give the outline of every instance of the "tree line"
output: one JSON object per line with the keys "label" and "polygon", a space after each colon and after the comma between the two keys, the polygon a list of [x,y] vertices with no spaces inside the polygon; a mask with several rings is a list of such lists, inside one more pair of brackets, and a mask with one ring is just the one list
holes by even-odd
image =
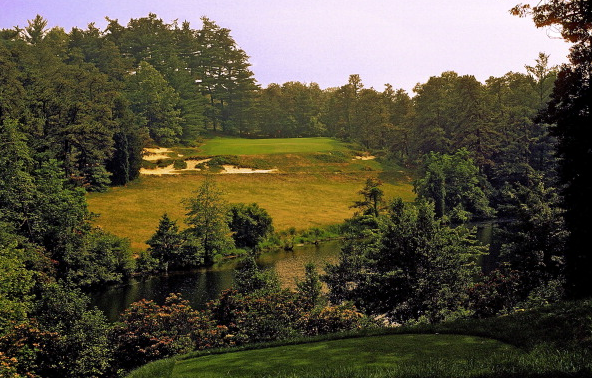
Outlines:
{"label": "tree line", "polygon": [[541,53],[533,66],[526,66],[527,73],[509,73],[501,77],[491,77],[483,84],[472,76],[446,72],[414,87],[414,96],[387,83],[382,91],[365,87],[359,75],[352,75],[342,87],[322,89],[315,83],[288,82],[260,88],[250,68],[249,57],[236,43],[227,29],[203,16],[201,28],[195,29],[187,22],[165,22],[153,13],[146,17],[130,20],[126,26],[108,18],[107,28],[101,30],[91,23],[86,29],[74,28],[68,33],[58,26],[48,30],[46,20],[39,15],[22,28],[0,30],[0,62],[2,69],[0,84],[0,122],[14,121],[26,136],[37,160],[53,158],[61,162],[67,179],[90,190],[104,190],[108,184],[124,185],[138,176],[144,147],[150,143],[166,146],[178,143],[192,143],[198,136],[210,131],[249,137],[285,137],[330,136],[358,142],[365,148],[380,150],[406,163],[415,163],[428,152],[452,153],[461,148],[469,150],[480,168],[492,180],[502,181],[515,172],[507,172],[506,165],[525,164],[540,170],[547,168],[551,142],[544,122],[532,122],[533,116],[547,104],[558,69],[548,66],[548,56]]}

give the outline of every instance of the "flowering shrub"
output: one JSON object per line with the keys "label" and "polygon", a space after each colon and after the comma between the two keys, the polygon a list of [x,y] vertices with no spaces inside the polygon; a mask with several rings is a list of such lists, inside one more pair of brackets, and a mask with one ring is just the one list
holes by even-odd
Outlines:
{"label": "flowering shrub", "polygon": [[233,335],[232,340],[238,344],[265,341],[270,341],[288,337],[296,333],[294,326],[300,315],[300,308],[295,293],[288,290],[276,290],[255,294],[241,294],[235,290],[228,290],[223,292],[217,301],[210,303],[210,308],[213,318],[220,324],[226,326]]}
{"label": "flowering shrub", "polygon": [[510,310],[515,306],[518,301],[518,296],[520,281],[517,271],[509,271],[495,270],[484,277],[482,281],[472,286],[469,290],[469,307],[476,317],[490,317]]}
{"label": "flowering shrub", "polygon": [[370,320],[356,309],[352,304],[346,303],[334,306],[318,307],[309,312],[304,314],[298,321],[296,325],[301,332],[307,335],[315,335],[331,333],[359,329],[371,324]]}
{"label": "flowering shrub", "polygon": [[0,377],[7,378],[21,378],[22,376],[18,374],[16,365],[19,361],[14,357],[7,357],[4,353],[0,352]]}
{"label": "flowering shrub", "polygon": [[59,337],[57,333],[41,331],[36,325],[32,324],[23,323],[14,326],[4,335],[0,339],[0,377],[8,377],[12,378],[25,377],[29,378],[57,376],[63,375],[65,372],[59,365],[59,356],[53,355],[58,350],[57,345],[59,341]]}
{"label": "flowering shrub", "polygon": [[122,323],[115,327],[112,334],[113,341],[116,345],[116,352],[122,368],[127,369],[142,365],[148,362],[181,353],[186,353],[193,350],[217,347],[227,345],[226,339],[227,329],[223,326],[216,326],[205,313],[192,309],[187,300],[182,300],[179,294],[171,294],[165,301],[163,307],[151,301],[143,300],[134,303],[123,314]]}

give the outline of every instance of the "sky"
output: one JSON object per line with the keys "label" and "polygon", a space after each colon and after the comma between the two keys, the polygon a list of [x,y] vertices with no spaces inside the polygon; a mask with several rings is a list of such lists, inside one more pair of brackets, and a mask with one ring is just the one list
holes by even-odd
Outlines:
{"label": "sky", "polygon": [[238,45],[249,55],[255,77],[262,86],[290,81],[315,82],[323,88],[345,85],[350,74],[359,74],[365,86],[383,90],[385,82],[411,92],[414,86],[446,71],[472,75],[483,82],[490,76],[501,76],[508,72],[526,72],[524,65],[534,65],[539,52],[549,54],[552,65],[566,63],[569,45],[549,30],[536,28],[531,19],[512,16],[508,11],[520,0],[193,0],[0,0],[0,28],[23,27],[38,14],[47,19],[49,27],[59,26],[68,31],[73,27],[85,28],[91,22],[101,29],[106,26],[105,16],[117,20],[125,26],[131,18],[146,17],[150,11],[166,22],[189,20],[193,29],[201,28],[201,17],[206,16],[222,27],[228,28]]}

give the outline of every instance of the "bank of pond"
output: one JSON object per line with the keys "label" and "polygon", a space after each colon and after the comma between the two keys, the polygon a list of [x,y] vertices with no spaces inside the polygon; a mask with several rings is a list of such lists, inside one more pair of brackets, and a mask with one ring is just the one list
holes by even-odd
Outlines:
{"label": "bank of pond", "polygon": [[[207,303],[217,298],[222,291],[230,288],[233,284],[235,268],[241,264],[241,260],[227,260],[208,267],[186,271],[170,272],[147,276],[130,278],[122,284],[112,285],[91,293],[91,303],[104,312],[109,321],[116,321],[121,313],[133,303],[142,299],[153,300],[158,303],[162,304],[169,293],[180,293],[184,299],[189,300],[191,307],[198,309],[204,309]],[[257,258],[257,262],[260,267],[267,269],[275,269],[283,286],[293,288],[297,279],[303,277],[305,264],[311,262],[315,264],[321,272],[327,263],[335,263],[339,256],[343,242],[339,240],[333,240],[315,244],[309,244],[296,246],[291,250],[278,249],[263,253]],[[495,226],[493,222],[485,222],[473,225],[477,228],[477,238],[481,244],[487,245],[491,243]],[[492,251],[489,255],[481,256],[479,262],[485,272],[493,268],[497,255]]]}

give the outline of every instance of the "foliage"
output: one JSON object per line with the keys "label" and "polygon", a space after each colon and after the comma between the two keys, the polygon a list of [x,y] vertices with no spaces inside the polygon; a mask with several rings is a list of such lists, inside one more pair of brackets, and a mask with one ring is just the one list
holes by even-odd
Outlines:
{"label": "foliage", "polygon": [[462,148],[452,155],[437,153],[433,152],[425,156],[421,178],[415,181],[414,186],[419,198],[435,202],[436,217],[446,216],[457,222],[463,222],[474,216],[481,218],[492,216],[492,210],[489,206],[487,196],[483,189],[485,179],[479,173],[478,168],[470,157],[470,152]]}
{"label": "foliage", "polygon": [[380,219],[379,228],[366,242],[344,248],[338,264],[327,266],[324,280],[329,286],[330,298],[333,302],[352,301],[367,313],[376,314],[385,314],[391,319],[397,321],[424,319],[431,322],[446,319],[466,307],[466,292],[476,271],[475,259],[481,252],[482,248],[477,246],[474,233],[462,227],[454,228],[442,226],[439,220],[435,219],[433,208],[425,202],[420,202],[415,206],[406,205],[399,199],[392,202],[386,216]]}
{"label": "foliage", "polygon": [[228,224],[228,209],[226,200],[223,198],[224,192],[216,184],[213,178],[207,176],[200,187],[194,192],[194,196],[184,200],[187,211],[187,217],[186,222],[189,226],[188,231],[194,238],[204,251],[204,262],[207,264],[213,263],[215,254],[222,254],[226,251],[233,248],[234,244]]}
{"label": "foliage", "polygon": [[[1,234],[0,239],[0,335],[3,335],[5,330],[11,323],[24,321],[27,317],[32,305],[32,289],[34,284],[35,272],[25,266],[25,251],[19,247],[17,241],[10,237],[5,237]],[[3,230],[6,225],[0,225]]]}
{"label": "foliage", "polygon": [[108,371],[112,363],[112,350],[108,340],[108,332],[110,327],[103,313],[95,308],[91,309],[88,297],[78,289],[72,289],[56,283],[51,283],[43,286],[32,315],[38,321],[41,331],[54,333],[58,336],[52,348],[41,349],[41,353],[49,354],[48,358],[55,366],[53,376],[64,375],[78,377],[99,376]]}
{"label": "foliage", "polygon": [[568,236],[563,217],[563,211],[559,206],[559,199],[555,189],[546,187],[540,178],[532,177],[530,187],[518,185],[516,190],[508,190],[505,194],[509,197],[505,210],[514,220],[500,225],[498,237],[501,245],[500,260],[506,262],[519,278],[519,299],[525,300],[531,291],[544,286],[551,280],[563,280],[565,261],[564,257],[566,242]]}
{"label": "foliage", "polygon": [[350,331],[358,329],[366,328],[372,324],[369,320],[352,305],[348,303],[344,303],[338,305],[315,308],[308,312],[303,314],[297,323],[298,329],[305,334],[312,336],[322,334],[327,334],[339,332]]}
{"label": "foliage", "polygon": [[279,278],[274,270],[264,270],[258,267],[253,256],[248,256],[243,261],[243,262],[235,271],[234,288],[241,294],[245,295],[250,294],[261,293],[279,290]]}
{"label": "foliage", "polygon": [[170,87],[164,77],[151,65],[144,61],[140,63],[135,74],[130,76],[128,82],[128,95],[134,112],[143,118],[143,122],[147,128],[152,139],[156,142],[165,145],[170,145],[179,141],[182,131],[179,121],[180,112],[177,108],[179,100],[178,95],[172,87]]}
{"label": "foliage", "polygon": [[213,319],[219,324],[228,328],[229,333],[233,335],[231,340],[238,345],[272,340],[283,339],[296,334],[295,324],[300,315],[301,309],[298,303],[296,295],[292,291],[276,289],[247,293],[241,293],[235,290],[224,291],[216,301],[212,302],[209,306]]}
{"label": "foliage", "polygon": [[157,229],[151,238],[146,242],[149,246],[148,252],[152,258],[154,258],[163,269],[166,270],[170,267],[173,268],[183,267],[182,261],[184,260],[182,256],[184,240],[175,221],[174,221],[169,218],[166,212],[161,218]]}
{"label": "foliage", "polygon": [[120,282],[125,277],[130,275],[135,269],[135,264],[128,240],[106,233],[100,229],[86,235],[78,249],[67,254],[64,258],[63,264],[65,267],[64,278],[69,282],[77,286],[83,287],[87,287],[109,283]]}
{"label": "foliage", "polygon": [[307,263],[305,266],[305,275],[303,279],[296,282],[297,292],[303,307],[306,310],[310,310],[321,304],[322,298],[322,285],[315,263]]}
{"label": "foliage", "polygon": [[238,204],[232,204],[229,209],[230,215],[229,227],[231,231],[236,247],[241,248],[247,247],[253,249],[261,242],[265,240],[273,231],[272,219],[268,212],[255,203],[249,204],[240,203]]}
{"label": "foliage", "polygon": [[102,313],[97,310],[88,310],[88,298],[78,290],[70,290],[53,282],[42,286],[40,294],[31,315],[35,320],[13,325],[0,339],[0,348],[6,356],[13,359],[16,371],[24,376],[39,377],[67,376],[76,377],[97,377],[107,373],[112,361],[112,357],[107,335],[109,327]]}
{"label": "foliage", "polygon": [[566,254],[566,269],[567,291],[570,296],[577,298],[591,296],[592,279],[589,273],[592,266],[592,254],[588,253],[589,214],[592,208],[592,202],[587,194],[591,188],[588,175],[590,163],[590,107],[592,95],[592,87],[589,74],[592,67],[591,20],[592,22],[590,3],[585,1],[559,0],[549,0],[533,6],[519,4],[511,11],[516,15],[533,17],[536,27],[557,27],[564,39],[573,43],[569,57],[571,63],[561,66],[550,102],[542,117],[544,121],[555,124],[550,133],[557,138],[557,153],[559,157],[559,179],[564,186],[563,193],[566,225],[570,233]]}
{"label": "foliage", "polygon": [[134,303],[123,313],[121,323],[117,324],[113,330],[111,337],[116,346],[115,353],[118,357],[118,367],[127,370],[144,364],[150,361],[198,349],[221,347],[227,345],[226,328],[222,326],[217,326],[203,313],[190,308],[188,301],[182,299],[179,294],[172,294],[167,297],[164,305],[160,306],[152,301],[144,300]]}
{"label": "foliage", "polygon": [[520,288],[520,278],[517,272],[505,268],[494,270],[487,275],[483,275],[479,282],[476,283],[468,289],[469,303],[469,307],[475,317],[489,317],[506,313],[512,311],[518,303],[520,298],[519,294]]}

